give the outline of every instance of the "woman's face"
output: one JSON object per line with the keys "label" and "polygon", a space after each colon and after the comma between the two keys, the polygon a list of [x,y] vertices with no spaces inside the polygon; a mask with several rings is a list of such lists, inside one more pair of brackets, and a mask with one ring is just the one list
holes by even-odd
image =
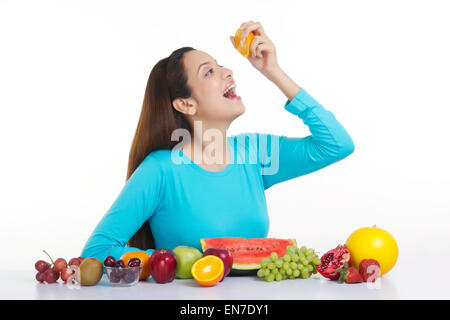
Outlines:
{"label": "woman's face", "polygon": [[234,82],[232,71],[218,64],[215,59],[208,54],[198,50],[193,50],[184,54],[184,65],[188,78],[188,84],[192,90],[192,96],[187,99],[177,99],[173,102],[176,109],[191,117],[192,120],[200,120],[205,121],[212,125],[220,125],[227,122],[229,123],[236,118],[245,112],[245,107],[242,100],[231,100],[224,97],[224,92],[230,83]]}

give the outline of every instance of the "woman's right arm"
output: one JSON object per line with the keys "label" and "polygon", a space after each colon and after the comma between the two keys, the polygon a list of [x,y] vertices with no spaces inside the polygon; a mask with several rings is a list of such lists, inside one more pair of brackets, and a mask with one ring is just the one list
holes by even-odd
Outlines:
{"label": "woman's right arm", "polygon": [[[132,247],[126,247],[129,240],[152,215],[157,212],[162,201],[162,195],[163,173],[157,160],[153,157],[147,156],[138,167],[127,181],[115,201],[96,226],[86,243],[82,251],[81,256],[86,257],[97,257],[102,263],[109,254],[118,260],[125,252],[135,250],[143,250]],[[150,254],[154,249],[149,249],[145,251]]]}

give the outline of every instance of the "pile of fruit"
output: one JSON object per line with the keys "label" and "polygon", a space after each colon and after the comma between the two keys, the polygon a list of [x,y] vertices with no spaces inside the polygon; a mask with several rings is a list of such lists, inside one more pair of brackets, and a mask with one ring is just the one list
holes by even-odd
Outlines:
{"label": "pile of fruit", "polygon": [[324,254],[321,258],[321,264],[317,266],[318,272],[323,276],[331,280],[336,280],[341,283],[375,282],[378,278],[392,269],[396,262],[398,257],[398,246],[392,235],[388,232],[375,226],[361,228],[353,232],[348,238],[344,246],[340,245]]}
{"label": "pile of fruit", "polygon": [[79,257],[70,259],[68,264],[64,258],[59,258],[54,261],[48,253],[44,250],[43,250],[46,255],[50,258],[51,263],[44,260],[38,260],[35,264],[35,269],[38,271],[35,277],[38,282],[55,283],[60,278],[66,283],[75,272],[75,268],[73,266],[79,267],[85,258]]}
{"label": "pile of fruit", "polygon": [[173,251],[166,249],[159,249],[154,251],[150,257],[149,262],[151,275],[155,282],[160,283],[167,283],[172,281],[176,278],[181,279],[185,279],[194,278],[201,286],[212,286],[222,281],[229,274],[233,264],[233,258],[229,250],[223,249],[208,249],[202,254],[198,249],[187,246],[178,246]]}
{"label": "pile of fruit", "polygon": [[104,263],[103,263],[107,271],[107,276],[109,280],[112,284],[117,284],[121,283],[126,284],[131,284],[137,281],[140,276],[141,270],[141,261],[138,257],[133,257],[128,260],[126,264],[123,259],[116,260],[113,256],[109,256],[105,258]]}
{"label": "pile of fruit", "polygon": [[346,246],[339,245],[334,249],[330,250],[321,257],[320,263],[317,267],[318,272],[323,276],[331,280],[338,280],[338,283],[350,283],[371,282],[375,282],[380,275],[380,264],[374,259],[363,259],[359,264],[359,270],[351,266],[352,262],[352,255]]}
{"label": "pile of fruit", "polygon": [[102,277],[103,273],[103,267],[101,262],[97,258],[91,257],[86,258],[80,257],[70,259],[68,264],[64,258],[59,258],[54,261],[48,253],[44,250],[50,259],[52,263],[42,260],[38,260],[35,264],[35,268],[38,272],[36,275],[36,280],[42,283],[56,283],[60,277],[64,283],[79,284],[86,286],[96,285]]}
{"label": "pile of fruit", "polygon": [[80,257],[71,259],[68,264],[62,257],[55,261],[44,251],[49,256],[51,263],[41,260],[36,262],[35,267],[38,272],[36,278],[38,282],[55,283],[60,277],[65,283],[74,281],[82,285],[94,285],[99,282],[105,269],[110,282],[114,284],[134,284],[151,276],[155,282],[162,284],[171,282],[175,279],[194,279],[200,286],[213,286],[222,281],[229,275],[255,275],[269,282],[300,278],[307,279],[313,274],[318,273],[328,279],[342,283],[374,282],[382,275],[388,272],[395,265],[398,255],[398,247],[396,241],[387,231],[373,226],[358,229],[351,234],[344,245],[340,245],[322,255],[320,259],[314,249],[303,246],[298,249],[296,239],[224,237],[200,239],[202,252],[195,248],[181,245],[173,249],[157,249],[150,255],[140,250],[129,251],[121,256],[119,260],[109,255],[102,264],[96,257]]}
{"label": "pile of fruit", "polygon": [[[94,257],[79,257],[70,259],[68,264],[64,258],[59,258],[54,261],[46,251],[44,250],[52,262],[50,263],[41,259],[35,263],[35,268],[38,272],[35,279],[40,282],[49,284],[58,282],[59,278],[66,284],[78,284],[84,286],[92,286],[97,284],[102,278],[104,270],[104,266],[109,268],[113,267],[110,273],[106,272],[111,283],[132,283],[140,274],[145,276],[147,271],[147,277],[151,274],[144,268],[140,268],[141,264],[140,258],[148,254],[141,251],[130,252],[122,256],[121,259],[116,261],[114,257],[108,256],[102,265],[100,260]],[[136,255],[136,257],[130,257],[130,253]],[[141,273],[141,269],[146,271]]]}

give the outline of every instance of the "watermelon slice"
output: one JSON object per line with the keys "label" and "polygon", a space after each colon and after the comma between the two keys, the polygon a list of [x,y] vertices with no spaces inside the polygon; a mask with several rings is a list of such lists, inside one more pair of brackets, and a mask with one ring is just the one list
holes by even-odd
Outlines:
{"label": "watermelon slice", "polygon": [[[286,255],[286,246],[298,246],[295,239],[260,238],[252,238],[248,239],[241,237],[219,237],[217,238],[210,238],[200,239],[201,248],[204,253],[208,248],[227,249],[231,252],[233,259],[233,263],[232,270],[230,275],[245,275],[255,273],[260,267],[260,262],[262,258],[269,257],[272,252],[276,252],[279,257]],[[250,271],[248,272],[241,272],[243,271]]]}

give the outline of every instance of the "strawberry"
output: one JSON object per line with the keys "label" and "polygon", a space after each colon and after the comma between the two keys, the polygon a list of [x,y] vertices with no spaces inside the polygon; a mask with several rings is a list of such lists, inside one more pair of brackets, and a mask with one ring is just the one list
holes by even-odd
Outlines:
{"label": "strawberry", "polygon": [[365,282],[375,282],[376,280],[380,275],[380,265],[377,260],[373,259],[365,259],[360,262],[359,267],[359,272]]}
{"label": "strawberry", "polygon": [[348,270],[347,278],[345,280],[346,283],[358,283],[363,282],[363,279],[359,272],[354,268],[352,267],[351,266]]}
{"label": "strawberry", "polygon": [[335,271],[340,273],[340,276],[338,280],[338,283],[358,283],[363,282],[363,279],[361,275],[355,268],[351,267],[348,266],[350,265],[346,262],[345,261],[344,268],[339,269]]}

